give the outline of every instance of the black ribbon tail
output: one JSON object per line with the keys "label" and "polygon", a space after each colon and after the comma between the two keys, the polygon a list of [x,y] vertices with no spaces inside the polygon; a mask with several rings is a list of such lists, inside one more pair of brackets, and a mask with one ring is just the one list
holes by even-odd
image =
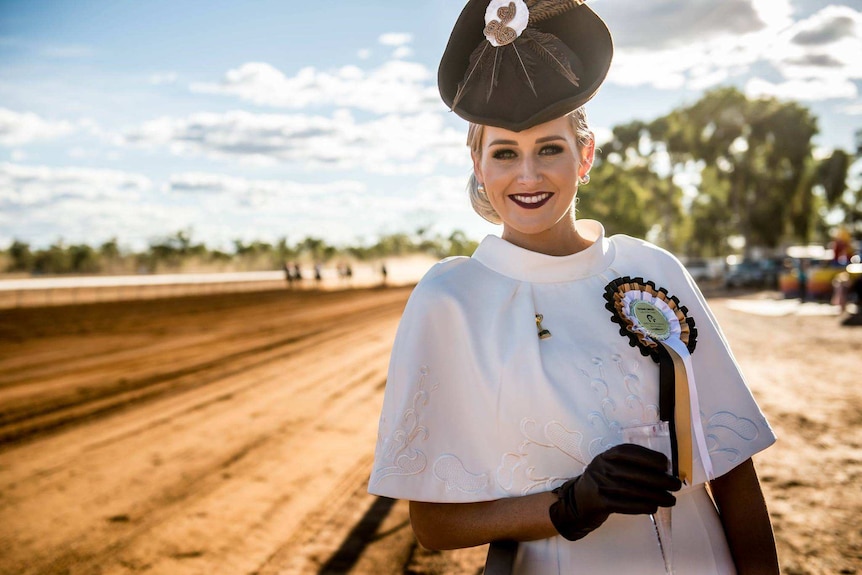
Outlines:
{"label": "black ribbon tail", "polygon": [[669,422],[669,426],[672,455],[672,472],[675,477],[679,477],[678,446],[675,419],[675,371],[673,359],[663,345],[658,345],[659,355],[659,410],[660,420]]}

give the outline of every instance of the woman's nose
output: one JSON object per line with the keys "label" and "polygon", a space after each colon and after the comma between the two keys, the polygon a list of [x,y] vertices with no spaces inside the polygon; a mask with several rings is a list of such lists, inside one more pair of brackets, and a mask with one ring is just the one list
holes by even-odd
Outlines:
{"label": "woman's nose", "polygon": [[525,158],[521,165],[521,169],[518,180],[522,185],[532,185],[541,181],[542,177],[537,163],[532,158]]}

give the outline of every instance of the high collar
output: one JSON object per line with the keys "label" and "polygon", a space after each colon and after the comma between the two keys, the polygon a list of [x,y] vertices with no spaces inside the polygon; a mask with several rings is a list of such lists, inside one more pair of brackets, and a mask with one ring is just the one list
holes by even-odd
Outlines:
{"label": "high collar", "polygon": [[565,256],[552,256],[524,249],[493,235],[486,236],[474,253],[472,257],[490,269],[505,276],[521,281],[537,283],[548,283],[572,281],[589,277],[602,272],[609,267],[614,258],[614,246],[605,236],[604,228],[599,222],[591,220],[578,220],[576,224],[578,232],[584,238],[593,242],[589,247],[577,253]]}

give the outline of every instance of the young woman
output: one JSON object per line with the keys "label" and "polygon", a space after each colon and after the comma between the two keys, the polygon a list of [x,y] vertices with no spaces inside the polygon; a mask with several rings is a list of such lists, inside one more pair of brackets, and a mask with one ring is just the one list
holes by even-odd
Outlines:
{"label": "young woman", "polygon": [[[502,226],[501,237],[487,236],[472,257],[447,259],[434,267],[416,287],[405,310],[393,349],[370,492],[409,500],[413,528],[421,544],[432,549],[450,549],[506,540],[519,542],[514,568],[515,573],[666,573],[666,567],[650,515],[662,507],[672,507],[672,561],[676,573],[778,573],[773,535],[750,456],[772,444],[774,436],[750,394],[706,302],[681,264],[669,252],[622,234],[608,238],[599,222],[575,220],[577,186],[588,181],[595,145],[581,106],[596,93],[610,66],[612,44],[605,24],[587,7],[574,0],[477,0],[468,2],[455,27],[440,68],[440,93],[455,112],[471,122],[468,138],[474,169],[470,184],[471,199],[478,214]],[[623,428],[669,420],[672,431],[672,458],[622,440]]]}

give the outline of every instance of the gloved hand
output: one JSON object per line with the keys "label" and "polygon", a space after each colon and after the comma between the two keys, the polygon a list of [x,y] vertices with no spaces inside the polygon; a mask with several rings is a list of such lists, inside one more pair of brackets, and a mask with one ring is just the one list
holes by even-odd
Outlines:
{"label": "gloved hand", "polygon": [[635,515],[655,513],[658,507],[672,507],[677,500],[669,492],[681,489],[681,481],[667,472],[668,461],[665,455],[641,446],[630,444],[622,444],[611,448],[595,457],[580,476],[571,479],[555,490],[560,498],[549,509],[550,517],[557,531],[565,538],[572,541],[582,538],[602,524],[612,512]]}

